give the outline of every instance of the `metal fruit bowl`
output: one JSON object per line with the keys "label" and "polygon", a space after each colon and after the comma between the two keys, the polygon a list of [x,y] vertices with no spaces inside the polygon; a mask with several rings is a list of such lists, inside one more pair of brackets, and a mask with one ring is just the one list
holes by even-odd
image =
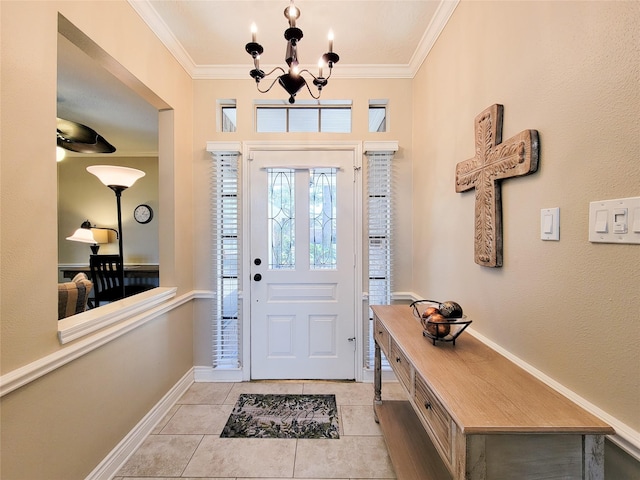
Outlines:
{"label": "metal fruit bowl", "polygon": [[439,310],[444,303],[432,300],[419,300],[412,303],[410,306],[413,310],[414,315],[419,319],[423,328],[423,336],[431,339],[434,346],[437,341],[444,342],[452,342],[455,346],[455,340],[472,322],[465,314],[455,317],[445,317],[446,322],[440,321],[436,322],[430,320],[431,316],[425,316],[426,309],[435,308]]}

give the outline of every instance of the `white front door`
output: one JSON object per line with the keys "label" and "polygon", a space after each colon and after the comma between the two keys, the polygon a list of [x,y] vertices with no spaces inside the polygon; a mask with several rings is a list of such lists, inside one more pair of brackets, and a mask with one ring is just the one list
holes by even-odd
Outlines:
{"label": "white front door", "polygon": [[297,151],[253,151],[249,162],[250,188],[251,340],[251,379],[355,379],[356,328],[355,307],[355,278],[354,151]]}

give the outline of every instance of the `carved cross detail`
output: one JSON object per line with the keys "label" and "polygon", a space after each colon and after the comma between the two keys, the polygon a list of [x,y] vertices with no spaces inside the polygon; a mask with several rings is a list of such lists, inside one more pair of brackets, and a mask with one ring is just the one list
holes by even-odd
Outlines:
{"label": "carved cross detail", "polygon": [[536,171],[538,166],[539,152],[538,132],[534,130],[525,130],[502,143],[503,105],[494,104],[475,117],[475,156],[468,160],[458,163],[456,167],[456,192],[462,192],[475,188],[475,230],[474,259],[477,264],[490,267],[502,267],[502,218],[500,181],[507,178],[527,175]]}

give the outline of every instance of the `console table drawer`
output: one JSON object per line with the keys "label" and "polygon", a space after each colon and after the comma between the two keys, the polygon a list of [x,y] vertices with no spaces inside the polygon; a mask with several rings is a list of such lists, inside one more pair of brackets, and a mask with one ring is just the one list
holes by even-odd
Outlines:
{"label": "console table drawer", "polygon": [[374,316],[374,338],[382,350],[385,356],[389,359],[390,337],[388,331],[378,318]]}
{"label": "console table drawer", "polygon": [[414,399],[420,413],[430,428],[435,437],[435,441],[439,446],[441,451],[445,454],[445,458],[447,462],[451,462],[451,419],[444,408],[429,388],[424,380],[418,375],[416,375],[415,384],[415,392]]}
{"label": "console table drawer", "polygon": [[412,392],[413,390],[411,382],[411,365],[406,356],[398,346],[396,342],[392,338],[391,343],[390,355],[388,358],[389,362],[392,366],[394,372],[400,381],[404,386],[408,392]]}

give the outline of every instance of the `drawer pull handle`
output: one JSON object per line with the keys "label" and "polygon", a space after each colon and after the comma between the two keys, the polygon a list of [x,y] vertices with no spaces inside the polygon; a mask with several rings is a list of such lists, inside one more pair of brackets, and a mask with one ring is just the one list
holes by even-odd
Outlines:
{"label": "drawer pull handle", "polygon": [[400,357],[396,357],[396,362],[399,363],[401,362],[401,358]]}
{"label": "drawer pull handle", "polygon": [[431,410],[432,408],[432,406],[430,402],[425,402],[425,407],[427,410]]}

